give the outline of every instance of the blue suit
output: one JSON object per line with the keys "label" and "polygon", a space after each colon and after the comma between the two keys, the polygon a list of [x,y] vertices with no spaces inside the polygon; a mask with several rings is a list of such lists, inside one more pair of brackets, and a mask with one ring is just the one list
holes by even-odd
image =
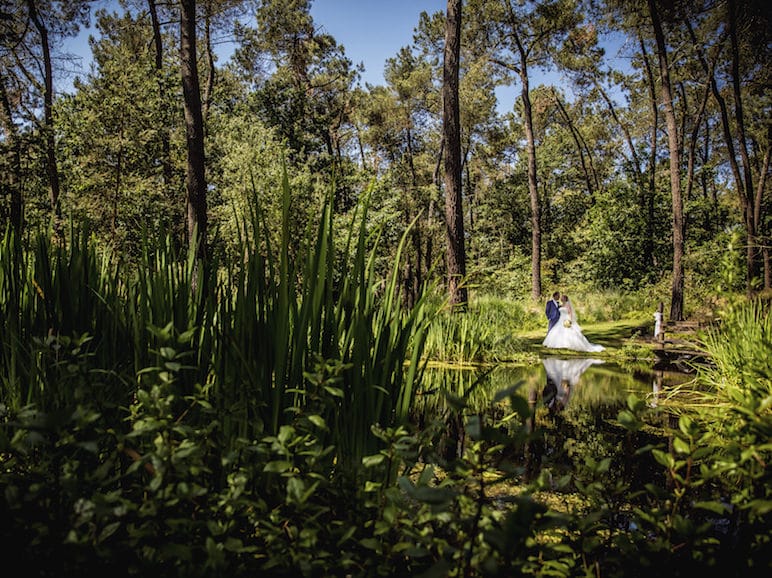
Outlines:
{"label": "blue suit", "polygon": [[549,320],[548,331],[552,329],[557,322],[560,317],[559,306],[554,299],[550,299],[547,303],[545,313],[548,320]]}

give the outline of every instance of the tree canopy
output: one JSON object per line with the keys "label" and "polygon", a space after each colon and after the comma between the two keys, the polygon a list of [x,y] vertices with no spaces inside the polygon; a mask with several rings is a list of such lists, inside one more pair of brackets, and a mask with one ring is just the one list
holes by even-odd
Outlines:
{"label": "tree canopy", "polygon": [[[116,3],[8,0],[0,6],[0,221],[20,233],[69,218],[84,224],[128,259],[139,254],[141,230],[169,234],[181,246],[190,242],[193,224],[209,223],[204,240],[215,254],[228,251],[239,231],[238,222],[254,196],[270,211],[279,209],[280,167],[285,166],[293,187],[294,226],[301,230],[323,201],[326,187],[333,184],[337,216],[345,219],[367,193],[371,203],[369,218],[384,225],[384,266],[405,230],[412,226],[402,283],[406,297],[415,296],[426,279],[447,273],[447,196],[458,186],[466,282],[539,298],[545,285],[585,284],[599,288],[670,284],[672,317],[681,317],[684,285],[717,281],[719,256],[731,246],[737,288],[751,292],[770,287],[770,150],[769,13],[761,1],[637,2],[560,0],[524,4],[510,0],[471,0],[461,3],[457,86],[448,91],[445,30],[450,12],[422,13],[415,23],[414,39],[385,62],[384,84],[360,86],[358,70],[344,46],[314,23],[310,0],[212,0],[165,5],[151,0]],[[93,21],[92,66],[64,94],[58,87],[69,67],[64,41]],[[443,176],[450,149],[443,123],[443,101],[458,96],[459,185]],[[235,49],[225,62],[217,61],[216,39],[227,39]]]}

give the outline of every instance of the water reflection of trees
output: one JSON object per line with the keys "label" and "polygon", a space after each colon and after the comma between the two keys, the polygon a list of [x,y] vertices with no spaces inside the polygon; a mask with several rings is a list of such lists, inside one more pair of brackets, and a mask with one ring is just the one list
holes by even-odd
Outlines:
{"label": "water reflection of trees", "polygon": [[[619,411],[625,408],[628,395],[634,393],[643,399],[652,392],[652,383],[648,377],[624,372],[611,364],[576,358],[526,366],[500,366],[493,368],[427,369],[413,412],[413,417],[419,428],[434,428],[434,448],[441,459],[450,460],[462,454],[466,440],[465,423],[473,414],[490,426],[499,429],[513,442],[503,449],[506,459],[520,467],[525,479],[532,480],[545,471],[556,478],[570,474],[580,480],[586,463],[598,463],[607,458],[611,463],[608,475],[612,478],[630,478],[651,467],[633,457],[638,446],[655,441],[651,439],[631,440],[615,422]],[[513,411],[513,404],[522,404],[530,410],[520,414]]]}
{"label": "water reflection of trees", "polygon": [[[541,393],[546,381],[546,372],[544,364],[526,366],[502,365],[484,368],[427,368],[422,382],[423,386],[414,407],[415,413],[440,412],[448,408],[447,394],[464,399],[470,411],[481,413],[496,409],[491,407],[499,393],[517,386],[515,393],[527,402],[531,388],[537,388]],[[571,405],[583,410],[594,411],[599,406],[623,404],[628,394],[634,392],[643,397],[647,395],[651,385],[634,375],[620,371],[617,367],[592,363],[592,376],[588,382],[584,370],[580,376],[582,386],[575,387],[571,393]],[[583,359],[569,360],[583,363]]]}

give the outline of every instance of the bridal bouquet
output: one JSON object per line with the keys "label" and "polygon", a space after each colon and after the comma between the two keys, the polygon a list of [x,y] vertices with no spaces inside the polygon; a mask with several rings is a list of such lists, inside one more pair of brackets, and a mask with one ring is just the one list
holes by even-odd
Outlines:
{"label": "bridal bouquet", "polygon": [[563,321],[563,326],[567,328],[570,328],[572,324],[571,320],[569,319],[567,319]]}

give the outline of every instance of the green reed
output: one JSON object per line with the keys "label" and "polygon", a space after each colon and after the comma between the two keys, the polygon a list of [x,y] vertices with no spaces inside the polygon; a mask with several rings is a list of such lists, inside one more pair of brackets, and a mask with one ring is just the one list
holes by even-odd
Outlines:
{"label": "green reed", "polygon": [[[399,248],[391,274],[383,284],[374,267],[378,242],[368,234],[366,224],[367,200],[347,230],[336,230],[332,197],[327,200],[315,229],[309,229],[305,243],[290,255],[289,218],[292,198],[286,181],[283,190],[283,222],[279,248],[273,248],[263,216],[256,204],[241,225],[242,258],[228,267],[224,276],[228,294],[220,294],[216,315],[219,325],[214,358],[217,399],[231,426],[244,435],[265,431],[275,433],[321,396],[320,406],[312,408],[328,429],[330,440],[339,449],[341,460],[352,466],[373,450],[377,441],[370,433],[371,425],[405,421],[421,371],[420,361],[430,312],[423,298],[411,310],[405,310],[399,298],[398,271],[404,239]],[[344,250],[337,254],[333,240],[339,233],[347,239]],[[312,384],[323,385],[320,390],[311,391]]]}
{"label": "green reed", "polygon": [[457,364],[480,362],[508,361],[522,355],[525,348],[521,335],[524,331],[531,330],[541,322],[542,313],[538,318],[524,307],[520,302],[493,297],[483,294],[474,294],[465,311],[461,312],[444,308],[433,323],[427,337],[426,354],[431,360]]}
{"label": "green reed", "polygon": [[[362,456],[377,451],[378,441],[369,430],[375,423],[384,426],[405,422],[422,369],[421,359],[431,310],[423,298],[411,309],[404,308],[399,292],[399,269],[404,240],[399,246],[392,270],[384,281],[375,268],[379,236],[368,233],[366,199],[346,230],[337,228],[331,194],[317,223],[310,223],[304,238],[296,240],[290,230],[292,195],[286,178],[282,189],[283,213],[279,246],[272,246],[264,217],[256,203],[241,221],[240,260],[198,262],[193,252],[179,254],[171,240],[153,243],[147,238],[140,262],[130,269],[101,247],[85,230],[71,229],[67,244],[55,244],[42,232],[26,251],[9,231],[0,248],[0,329],[2,333],[2,400],[14,411],[30,403],[42,411],[70,410],[84,399],[116,413],[131,405],[146,372],[167,374],[174,383],[176,420],[212,420],[190,412],[183,401],[204,387],[221,428],[225,450],[239,441],[275,433],[301,416],[312,416],[340,454],[339,463],[356,468]],[[336,251],[335,237],[341,233],[348,240],[343,251]]]}
{"label": "green reed", "polygon": [[729,306],[723,311],[721,322],[706,331],[702,337],[702,341],[709,352],[715,369],[703,373],[704,380],[712,384],[721,398],[746,403],[749,398],[761,402],[772,395],[772,317],[769,311],[769,301],[756,299],[749,302]]}
{"label": "green reed", "polygon": [[[120,367],[127,331],[120,300],[122,282],[115,269],[111,267],[109,253],[99,251],[87,231],[71,229],[69,246],[53,243],[46,231],[35,233],[29,250],[23,250],[19,239],[7,231],[0,249],[0,329],[3,333],[2,347],[3,369],[0,379],[3,389],[3,398],[13,409],[22,404],[35,404],[40,409],[58,409],[72,404],[79,395],[91,395],[95,401],[114,401],[121,384],[114,379],[116,368]],[[82,382],[84,388],[97,377],[95,372],[99,367],[103,369],[99,378],[100,386],[88,393],[72,384]],[[90,360],[87,366],[81,363],[87,356]]]}

